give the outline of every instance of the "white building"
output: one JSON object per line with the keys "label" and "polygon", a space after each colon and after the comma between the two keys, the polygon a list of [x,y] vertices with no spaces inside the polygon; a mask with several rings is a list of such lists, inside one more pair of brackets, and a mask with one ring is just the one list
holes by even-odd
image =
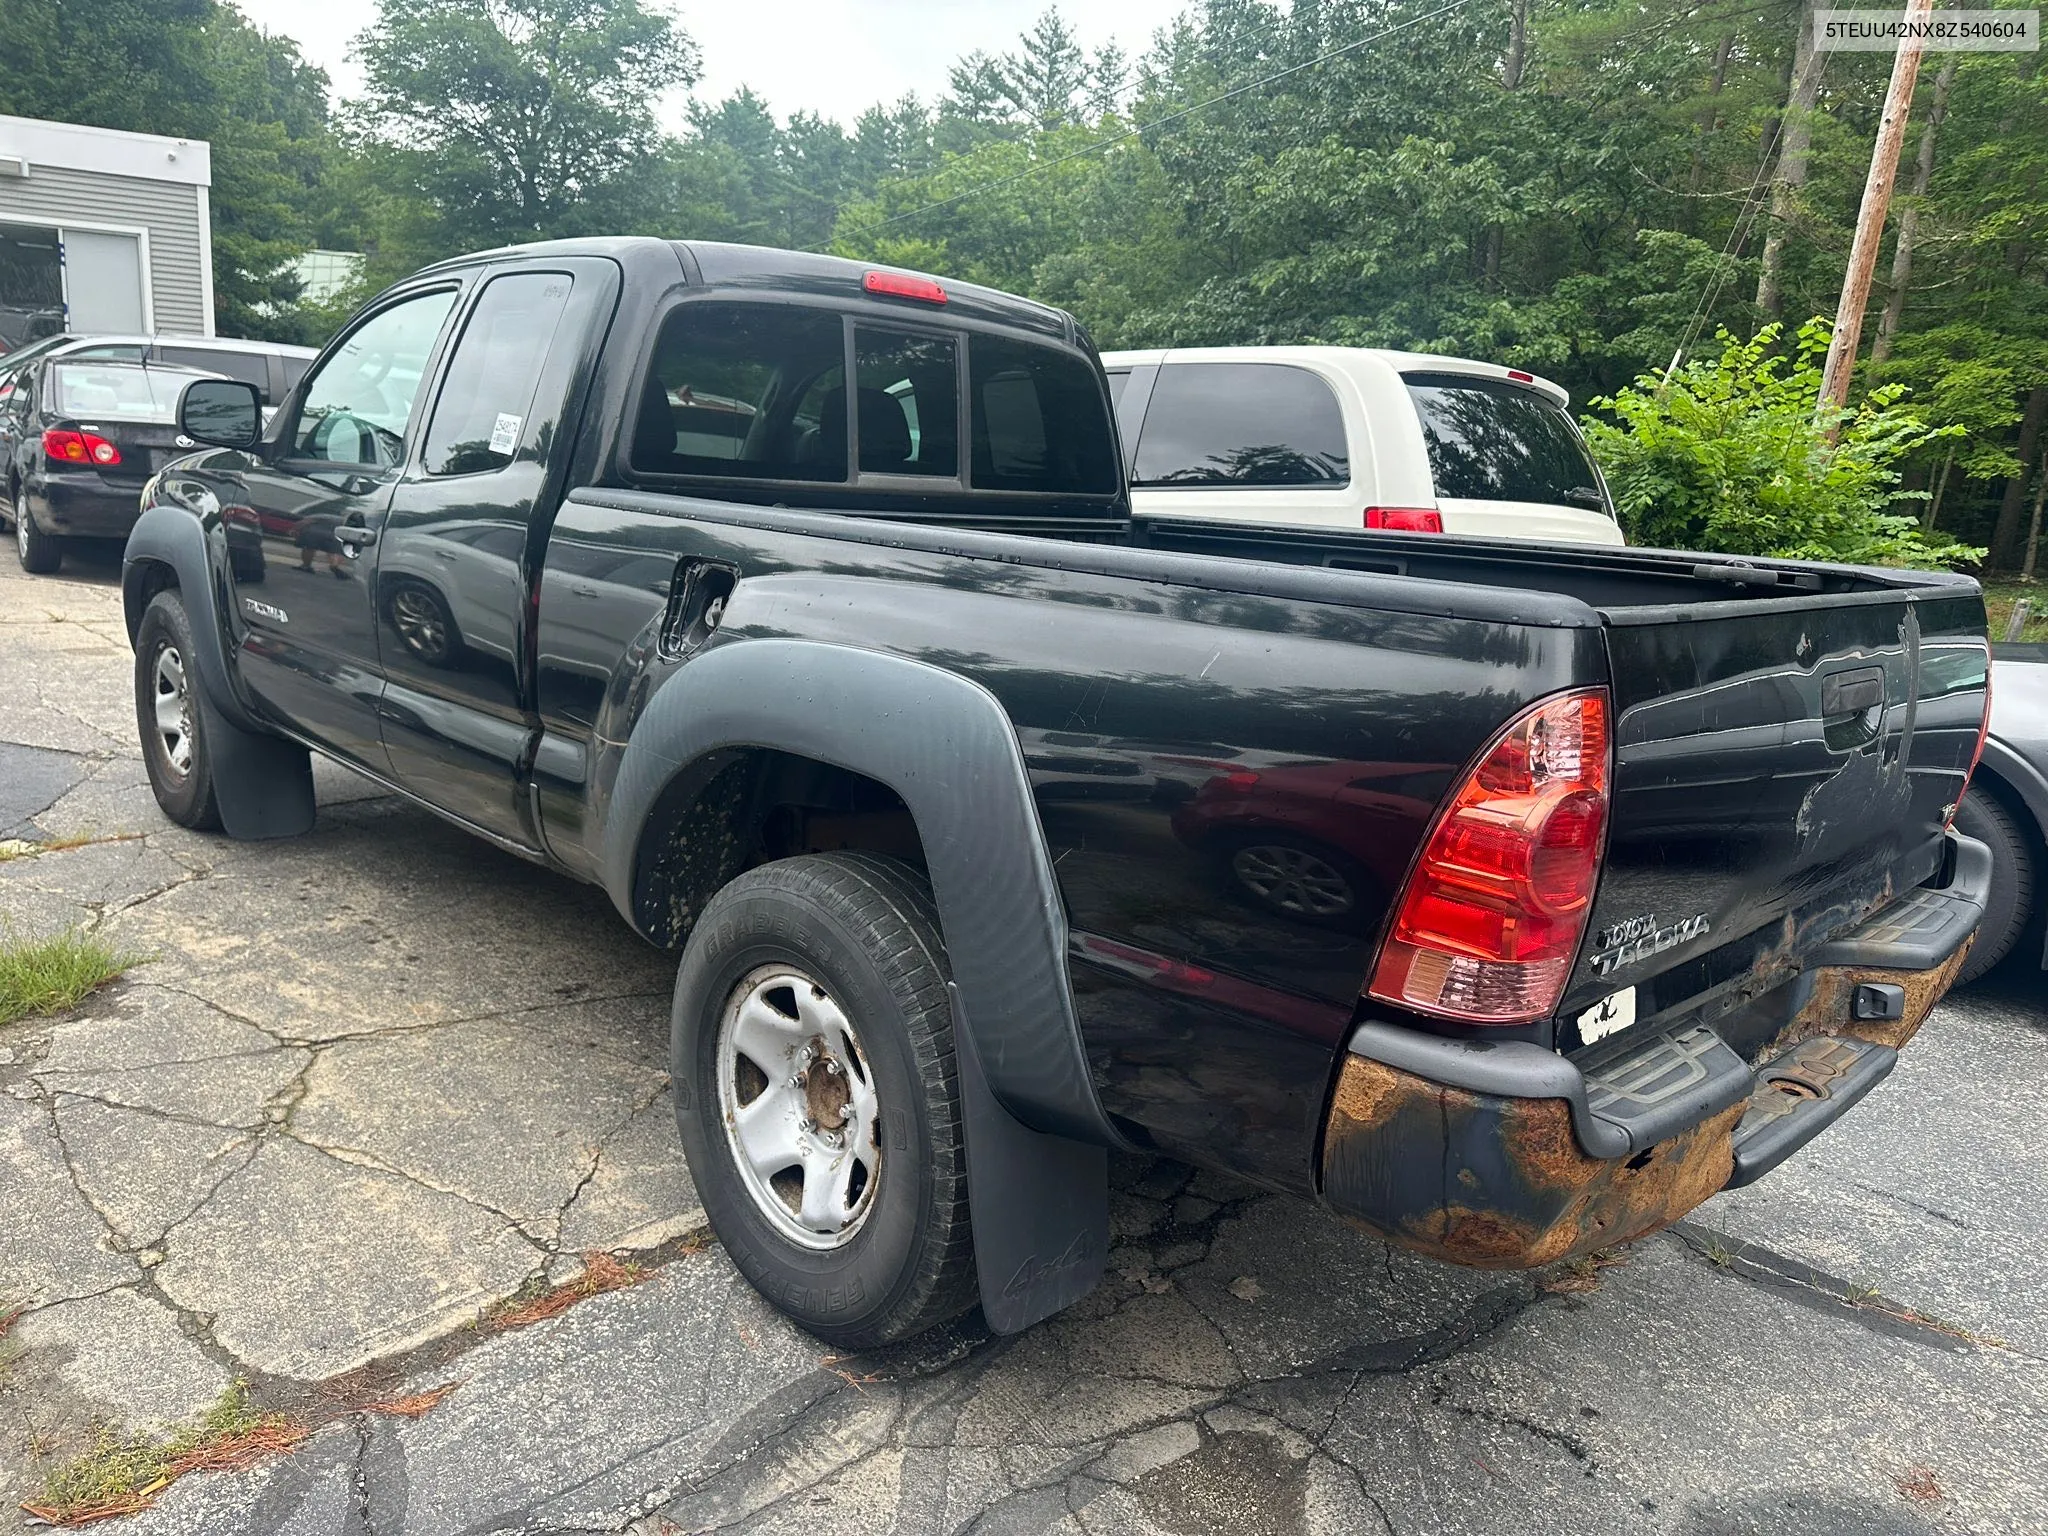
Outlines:
{"label": "white building", "polygon": [[0,342],[11,348],[51,332],[156,332],[209,335],[214,332],[210,204],[210,146],[205,142],[0,115]]}

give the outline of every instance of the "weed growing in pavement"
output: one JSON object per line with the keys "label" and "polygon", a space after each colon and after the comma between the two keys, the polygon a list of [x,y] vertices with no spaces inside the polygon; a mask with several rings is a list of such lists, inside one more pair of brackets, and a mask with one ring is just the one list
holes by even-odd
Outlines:
{"label": "weed growing in pavement", "polygon": [[245,1382],[231,1384],[196,1424],[181,1428],[167,1443],[124,1434],[102,1425],[95,1448],[53,1470],[46,1479],[42,1502],[22,1505],[28,1514],[57,1525],[74,1525],[141,1512],[176,1479],[192,1471],[242,1470],[268,1457],[292,1451],[310,1432],[302,1420],[286,1415],[260,1413],[250,1406]]}
{"label": "weed growing in pavement", "polygon": [[66,1010],[146,957],[117,950],[106,941],[78,928],[45,938],[0,937],[0,1026],[29,1016]]}

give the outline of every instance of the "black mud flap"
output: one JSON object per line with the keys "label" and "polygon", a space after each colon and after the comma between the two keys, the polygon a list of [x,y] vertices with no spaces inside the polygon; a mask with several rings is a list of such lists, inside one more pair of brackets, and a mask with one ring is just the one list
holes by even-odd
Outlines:
{"label": "black mud flap", "polygon": [[965,1020],[957,988],[949,982],[959,1086],[963,1104],[970,1205],[983,1310],[990,1327],[1000,1334],[1014,1334],[1078,1301],[1095,1288],[1105,1268],[1108,1246],[1107,1150],[1031,1129],[1016,1119],[995,1097]]}
{"label": "black mud flap", "polygon": [[1828,1127],[1888,1075],[1898,1060],[1898,1052],[1889,1047],[1846,1036],[1817,1036],[1764,1065],[1756,1074],[1756,1093],[1733,1135],[1734,1167],[1725,1187],[1736,1188],[1755,1182]]}
{"label": "black mud flap", "polygon": [[309,752],[305,747],[281,737],[244,730],[230,723],[201,687],[194,690],[202,712],[202,728],[213,777],[216,800],[225,832],[237,840],[264,840],[301,835],[312,828],[315,818],[315,798]]}

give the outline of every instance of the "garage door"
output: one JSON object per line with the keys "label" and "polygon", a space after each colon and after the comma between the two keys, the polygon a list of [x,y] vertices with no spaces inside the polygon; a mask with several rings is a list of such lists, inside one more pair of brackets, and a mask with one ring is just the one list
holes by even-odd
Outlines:
{"label": "garage door", "polygon": [[68,230],[64,231],[64,256],[69,329],[83,333],[134,333],[146,330],[139,243],[136,235]]}

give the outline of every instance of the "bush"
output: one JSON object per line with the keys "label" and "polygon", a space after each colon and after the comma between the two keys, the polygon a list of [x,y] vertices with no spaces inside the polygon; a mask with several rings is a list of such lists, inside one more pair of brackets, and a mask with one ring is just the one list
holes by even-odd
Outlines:
{"label": "bush", "polygon": [[[1895,383],[1872,388],[1850,411],[1815,413],[1830,326],[1817,318],[1800,329],[1790,358],[1776,349],[1781,327],[1769,325],[1744,342],[1722,329],[1719,358],[1692,360],[1671,375],[1640,375],[1634,386],[1590,402],[1619,421],[1585,418],[1588,438],[1610,486],[1623,525],[1633,543],[1735,554],[1884,566],[1943,567],[1982,559],[1983,549],[1938,540],[1922,532],[1916,519],[1887,510],[1900,503],[1925,500],[1926,493],[1900,491],[1898,465],[1913,450],[1963,429],[1931,427],[1899,403],[1907,391]],[[1835,444],[1826,440],[1830,425],[1840,428]]]}

